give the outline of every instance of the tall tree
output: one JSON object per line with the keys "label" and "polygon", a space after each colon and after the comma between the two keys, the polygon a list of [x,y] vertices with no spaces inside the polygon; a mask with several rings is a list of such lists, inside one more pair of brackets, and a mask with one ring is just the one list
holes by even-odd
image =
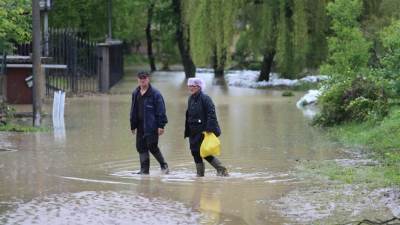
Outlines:
{"label": "tall tree", "polygon": [[148,5],[147,14],[146,34],[147,47],[147,51],[149,63],[151,71],[156,71],[155,59],[153,51],[153,45],[152,30],[151,32],[152,26],[153,13],[154,11],[155,3],[154,1],[150,1]]}
{"label": "tall tree", "polygon": [[231,47],[233,40],[236,20],[242,1],[238,0],[195,0],[189,2],[190,6],[186,9],[193,14],[189,21],[190,31],[190,45],[193,52],[194,61],[198,64],[204,66],[211,63],[216,77],[223,76],[225,66],[231,53]]}
{"label": "tall tree", "polygon": [[362,6],[362,2],[359,0],[337,0],[334,2],[330,2],[327,7],[328,13],[332,19],[332,28],[334,35],[328,38],[329,54],[327,62],[323,65],[321,69],[323,73],[331,75],[334,78],[332,82],[337,82],[341,80],[349,80],[358,75],[367,68],[369,57],[369,50],[372,44],[366,40],[363,35],[360,28],[359,20],[358,20],[361,14]]}
{"label": "tall tree", "polygon": [[262,13],[261,18],[261,24],[257,25],[252,28],[254,34],[259,34],[259,36],[256,40],[257,45],[262,51],[263,59],[259,76],[258,81],[268,81],[270,77],[269,76],[271,72],[274,58],[276,53],[277,31],[277,25],[279,14],[279,1],[267,1],[260,7],[256,5],[254,7],[261,9]]}
{"label": "tall tree", "polygon": [[293,64],[294,73],[298,74],[300,72],[306,67],[306,58],[309,48],[309,42],[308,29],[306,11],[306,0],[294,0],[293,3],[293,34],[292,39],[294,52],[293,53]]}
{"label": "tall tree", "polygon": [[176,33],[176,38],[178,45],[182,63],[186,77],[187,78],[195,76],[196,68],[191,56],[190,47],[190,39],[189,26],[187,22],[184,17],[183,12],[184,3],[180,0],[172,0],[172,4],[174,11],[175,15]]}
{"label": "tall tree", "polygon": [[162,65],[162,70],[169,70],[170,63],[178,61],[179,54],[176,37],[177,16],[174,12],[172,0],[159,0],[156,2],[153,23],[154,27],[153,32],[155,39],[156,52],[157,60],[161,61]]}
{"label": "tall tree", "polygon": [[306,59],[307,59],[306,66],[314,69],[318,68],[325,59],[326,59],[328,50],[327,45],[327,36],[329,28],[329,22],[326,11],[327,1],[329,0],[308,0],[306,9],[308,13],[307,16],[308,25],[309,33],[309,48],[307,52]]}
{"label": "tall tree", "polygon": [[293,14],[293,8],[291,4],[291,0],[280,0],[279,5],[280,3],[279,10],[280,14],[279,15],[278,31],[277,46],[277,66],[280,72],[284,77],[288,78],[292,78],[294,71],[293,58],[294,58],[293,54],[294,52],[292,40],[292,21],[291,21]]}

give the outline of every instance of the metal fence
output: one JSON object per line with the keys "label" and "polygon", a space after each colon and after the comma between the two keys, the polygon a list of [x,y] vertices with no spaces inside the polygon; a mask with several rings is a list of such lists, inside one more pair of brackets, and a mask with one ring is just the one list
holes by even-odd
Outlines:
{"label": "metal fence", "polygon": [[[48,39],[48,43],[42,42],[42,56],[44,56],[44,63],[54,65],[54,66],[45,70],[46,78],[46,94],[51,95],[56,90],[63,90],[67,92],[77,93],[88,92],[97,92],[99,89],[99,58],[97,52],[97,46],[95,42],[91,42],[79,37],[75,31],[66,29],[49,29]],[[14,51],[14,55],[22,55],[29,56],[32,52],[32,45],[30,43],[16,45]]]}
{"label": "metal fence", "polygon": [[[62,90],[69,93],[98,92],[100,88],[101,60],[99,49],[96,43],[80,37],[77,31],[66,29],[49,29],[48,41],[42,43],[42,56],[44,56],[44,63],[49,64],[53,64],[54,66],[45,70],[46,76],[46,94],[52,95],[55,90]],[[109,77],[109,88],[116,84],[123,77],[123,45],[120,43],[110,45],[109,50]],[[32,45],[29,43],[16,45],[13,55],[18,55],[29,56],[32,52]]]}
{"label": "metal fence", "polygon": [[[97,52],[96,43],[88,41],[77,36],[75,32],[63,29],[49,29],[48,58],[50,64],[66,65],[67,69],[48,69],[46,73],[47,93],[49,94],[54,90],[60,89],[65,91],[74,93],[89,92],[97,92],[98,90],[99,75],[98,66],[99,59]],[[43,55],[46,55],[46,44],[44,42]]]}

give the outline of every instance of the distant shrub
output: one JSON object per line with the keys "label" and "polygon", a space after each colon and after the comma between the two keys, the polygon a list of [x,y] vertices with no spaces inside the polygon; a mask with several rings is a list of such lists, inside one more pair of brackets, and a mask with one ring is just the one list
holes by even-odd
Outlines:
{"label": "distant shrub", "polygon": [[355,121],[378,120],[383,118],[389,112],[388,95],[384,83],[371,78],[358,77],[353,80],[347,80],[334,84],[327,90],[323,93],[319,100],[321,108],[320,114],[315,117],[314,122],[316,124],[324,126],[330,126],[335,124],[339,124],[344,122]]}
{"label": "distant shrub", "polygon": [[282,94],[283,95],[281,96],[288,97],[294,96],[293,92],[289,91],[284,91]]}

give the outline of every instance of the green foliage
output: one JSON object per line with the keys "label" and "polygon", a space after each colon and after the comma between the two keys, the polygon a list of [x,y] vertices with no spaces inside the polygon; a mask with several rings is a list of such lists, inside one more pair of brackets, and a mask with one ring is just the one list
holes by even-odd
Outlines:
{"label": "green foliage", "polygon": [[260,60],[265,55],[275,55],[275,71],[280,73],[284,78],[295,78],[301,76],[301,72],[307,67],[312,68],[317,68],[326,57],[327,51],[327,45],[326,38],[328,23],[327,17],[325,9],[326,4],[326,0],[278,0],[274,1],[262,0],[260,1],[248,1],[241,13],[240,21],[244,24],[240,34],[239,40],[236,43],[235,59],[241,64],[247,65],[248,61]]}
{"label": "green foliage", "polygon": [[[311,18],[314,12],[308,12],[307,0],[298,0],[294,1],[286,0],[281,0],[279,6],[279,15],[277,45],[276,49],[277,67],[284,78],[296,78],[306,67],[307,63],[307,56],[311,50],[310,48],[309,25],[308,19],[315,20],[315,18]],[[316,47],[320,47],[324,48],[324,46],[314,46]],[[323,41],[319,43],[325,44]],[[316,29],[315,25],[313,29]]]}
{"label": "green foliage", "polygon": [[289,0],[280,0],[279,11],[278,33],[277,44],[277,51],[276,55],[277,59],[277,66],[280,72],[284,78],[294,78],[295,71],[293,63],[292,63],[294,56],[293,57],[294,52],[292,40],[292,35],[291,28],[292,24],[290,19],[291,15],[291,9],[289,4]]}
{"label": "green foliage", "polygon": [[15,124],[13,123],[16,110],[8,104],[4,102],[0,102],[0,131],[21,132],[32,132],[43,131],[47,131],[48,129],[43,127],[39,128],[34,127]]}
{"label": "green foliage", "polygon": [[0,111],[1,119],[0,123],[5,123],[5,124],[9,123],[9,121],[13,118],[16,111],[15,108],[12,107],[8,104],[3,101],[1,102],[0,103]]}
{"label": "green foliage", "polygon": [[128,43],[139,42],[145,37],[145,29],[147,17],[147,13],[148,1],[138,0],[113,0],[113,35],[115,38],[123,40]]}
{"label": "green foliage", "polygon": [[326,11],[327,0],[308,0],[306,9],[308,13],[307,16],[309,34],[309,38],[308,49],[306,59],[307,60],[306,65],[309,68],[318,68],[322,63],[326,59],[328,51],[327,37],[329,25],[329,22]]}
{"label": "green foliage", "polygon": [[329,3],[327,8],[328,12],[332,19],[332,29],[334,33],[334,36],[328,38],[329,54],[327,62],[321,68],[321,73],[331,75],[335,82],[340,79],[350,79],[362,73],[367,68],[369,57],[370,57],[369,52],[371,45],[363,36],[357,20],[361,12],[361,2],[358,0],[337,0],[337,1]]}
{"label": "green foliage", "polygon": [[[400,24],[400,20],[395,20],[397,21],[393,21],[391,25],[383,29],[383,30],[380,34],[380,39],[384,49],[385,54],[381,57],[380,61],[382,66],[381,73],[388,79],[397,81],[395,83],[396,87],[400,78]],[[394,88],[398,91],[400,89]]]}
{"label": "green foliage", "polygon": [[[359,19],[362,7],[361,1],[357,0],[338,0],[328,4],[327,10],[332,20],[332,26],[333,36],[328,38],[329,54],[327,63],[320,68],[322,73],[331,75],[331,80],[326,84],[324,92],[320,99],[321,107],[321,113],[315,118],[314,123],[327,126],[345,122],[354,121],[380,120],[387,114],[389,109],[388,98],[392,96],[390,88],[390,82],[376,75],[373,70],[369,69],[368,64],[370,53],[371,43],[365,39],[360,28]],[[361,74],[371,74],[367,76],[361,76]]]}
{"label": "green foliage", "polygon": [[191,17],[186,17],[188,20],[190,28],[190,45],[195,63],[201,66],[208,66],[213,58],[215,61],[215,65],[223,68],[231,53],[230,50],[235,32],[235,24],[242,0],[221,0],[217,1],[211,0],[194,0],[189,2],[189,6],[184,9],[191,13]]}
{"label": "green foliage", "polygon": [[294,73],[297,74],[303,70],[306,66],[306,57],[309,50],[309,41],[308,30],[306,10],[306,0],[295,0],[293,8],[294,8],[293,21],[294,21],[293,28],[293,45],[294,51],[293,55]]}
{"label": "green foliage", "polygon": [[291,91],[284,91],[282,94],[283,97],[289,97],[294,96],[293,92]]}
{"label": "green foliage", "polygon": [[29,0],[0,0],[0,51],[11,51],[13,46],[12,43],[22,43],[30,40],[31,36],[31,5]]}
{"label": "green foliage", "polygon": [[249,47],[250,39],[249,41],[250,36],[251,36],[249,32],[245,31],[242,31],[240,36],[237,42],[235,47],[236,47],[235,51],[232,56],[233,62],[234,60],[237,64],[234,68],[243,69],[248,68],[250,61],[252,61],[254,51]]}
{"label": "green foliage", "polygon": [[178,50],[175,36],[176,34],[176,21],[173,9],[171,0],[161,0],[156,2],[155,7],[155,11],[153,21],[154,27],[153,31],[153,35],[156,41],[157,51],[156,57],[163,63],[164,67],[166,67],[172,62],[177,62],[179,57]]}
{"label": "green foliage", "polygon": [[368,77],[366,78],[358,77],[353,80],[346,80],[336,83],[326,90],[319,99],[321,110],[317,117],[314,118],[314,124],[325,126],[330,126],[344,122],[355,121],[379,120],[386,116],[389,110],[388,95],[385,88],[386,83],[380,80]]}
{"label": "green foliage", "polygon": [[[108,33],[108,2],[103,0],[89,0],[85,1],[77,0],[71,0],[67,1],[61,0],[53,0],[53,7],[49,15],[50,15],[49,22],[51,27],[62,28],[75,29],[85,36],[96,41],[103,41]],[[113,38],[121,39],[129,43],[143,39],[145,36],[144,29],[147,17],[146,14],[147,10],[147,2],[142,0],[113,0],[112,9],[112,26]]]}
{"label": "green foliage", "polygon": [[[247,43],[249,50],[255,54],[262,55],[266,52],[270,52],[275,51],[276,47],[277,31],[277,25],[279,13],[279,1],[262,1],[261,3],[253,4],[250,3],[245,6],[242,20],[246,24],[245,29],[241,32],[241,36],[240,40],[244,39]],[[238,48],[245,43],[237,41],[237,48]]]}

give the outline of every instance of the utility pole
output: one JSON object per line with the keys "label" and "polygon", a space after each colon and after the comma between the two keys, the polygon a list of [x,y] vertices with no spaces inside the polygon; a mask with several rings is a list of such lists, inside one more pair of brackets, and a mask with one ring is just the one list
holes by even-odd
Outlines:
{"label": "utility pole", "polygon": [[46,1],[45,4],[43,12],[43,21],[44,39],[44,56],[48,57],[49,55],[49,32],[48,15],[48,1]]}
{"label": "utility pole", "polygon": [[41,113],[42,107],[41,90],[40,79],[42,75],[41,62],[41,45],[40,47],[41,40],[40,9],[39,0],[32,0],[32,33],[33,31],[32,38],[33,45],[32,54],[32,60],[33,82],[33,126],[38,127],[41,125]]}

